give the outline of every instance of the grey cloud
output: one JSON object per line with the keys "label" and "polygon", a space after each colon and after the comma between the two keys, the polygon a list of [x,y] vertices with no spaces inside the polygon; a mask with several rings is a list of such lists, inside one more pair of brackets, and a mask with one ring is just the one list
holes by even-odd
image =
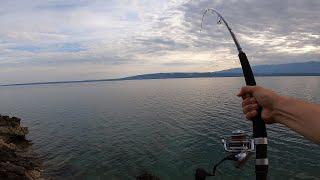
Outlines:
{"label": "grey cloud", "polygon": [[[266,36],[264,40],[272,40],[276,41],[279,38],[285,38],[285,41],[276,45],[272,45],[272,43],[268,43],[257,46],[257,45],[239,38],[243,46],[254,59],[258,59],[261,63],[265,63],[268,56],[271,58],[277,58],[278,63],[290,62],[300,58],[300,62],[307,58],[320,59],[320,52],[316,53],[294,55],[289,53],[288,54],[278,53],[275,50],[276,48],[290,46],[290,47],[301,48],[306,45],[317,46],[319,47],[320,43],[320,25],[319,21],[320,15],[320,1],[310,0],[304,1],[292,0],[294,1],[284,0],[286,1],[270,0],[266,1],[262,0],[239,1],[221,1],[217,2],[207,1],[188,3],[184,5],[185,21],[189,22],[191,25],[187,32],[195,36],[204,38],[206,42],[210,42],[216,46],[222,47],[226,47],[224,43],[220,43],[217,41],[231,41],[230,37],[226,37],[225,34],[219,34],[216,30],[215,17],[208,17],[205,26],[206,32],[201,34],[198,30],[200,25],[201,11],[206,8],[216,7],[225,17],[229,22],[238,36],[241,37],[241,35],[250,36],[254,38],[261,34]],[[200,46],[204,44],[202,40],[194,42]],[[250,53],[259,51],[268,54],[261,57],[262,53]],[[313,37],[304,35],[308,33],[313,35]]]}
{"label": "grey cloud", "polygon": [[[237,52],[229,35],[224,26],[216,25],[216,16],[208,16],[205,20],[204,29],[200,32],[200,26],[202,13],[205,8],[215,8],[221,12],[230,24],[247,54],[254,64],[282,63],[315,60],[320,60],[320,0],[230,0],[170,1],[164,9],[155,5],[161,1],[148,1],[148,3],[142,3],[138,0],[129,3],[120,1],[92,1],[88,0],[54,1],[49,2],[40,0],[28,1],[24,0],[18,1],[3,1],[0,7],[0,63],[8,68],[12,66],[17,67],[45,66],[58,65],[70,67],[87,63],[101,64],[108,68],[136,65],[159,66],[153,71],[166,71],[171,66],[182,71],[184,67],[201,67],[208,67],[208,61],[203,58],[212,58],[220,62],[217,66],[233,58],[236,59]],[[45,52],[21,52],[22,48],[43,47],[41,48],[56,46],[61,47],[65,44],[74,44],[78,43],[84,49],[78,52],[71,48],[68,52],[61,51],[57,52],[57,48],[47,48]],[[132,22],[127,16],[133,12],[136,16]],[[145,73],[137,68],[134,72]],[[119,75],[127,72],[119,70]],[[193,57],[183,56],[185,53]]]}
{"label": "grey cloud", "polygon": [[146,53],[156,53],[160,51],[176,50],[188,48],[188,44],[176,42],[174,39],[169,39],[161,37],[157,37],[159,38],[150,38],[140,39],[136,39],[135,42],[139,44],[144,48],[147,49],[143,52]]}

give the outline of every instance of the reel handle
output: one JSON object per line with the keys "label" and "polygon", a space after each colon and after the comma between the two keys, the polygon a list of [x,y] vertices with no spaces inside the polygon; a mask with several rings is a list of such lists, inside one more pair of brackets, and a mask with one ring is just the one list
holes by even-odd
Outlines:
{"label": "reel handle", "polygon": [[[268,167],[267,150],[267,135],[265,123],[262,118],[261,113],[262,113],[262,109],[263,108],[259,107],[257,116],[252,119],[253,125],[253,137],[255,138],[256,154],[256,165],[255,169],[256,175],[256,179],[262,180],[266,180],[267,178]],[[250,65],[246,55],[244,52],[239,52],[238,57],[239,57],[243,72],[246,84],[246,85],[251,86],[255,86],[256,82]]]}

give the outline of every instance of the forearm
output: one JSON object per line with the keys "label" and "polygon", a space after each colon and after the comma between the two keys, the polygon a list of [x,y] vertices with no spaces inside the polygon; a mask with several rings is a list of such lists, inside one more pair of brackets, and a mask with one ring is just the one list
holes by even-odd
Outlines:
{"label": "forearm", "polygon": [[309,139],[319,144],[320,144],[320,105],[313,104],[290,98],[286,97],[280,97],[279,101],[275,106],[273,112],[273,117],[276,122],[280,123],[285,125],[291,129],[299,133]]}

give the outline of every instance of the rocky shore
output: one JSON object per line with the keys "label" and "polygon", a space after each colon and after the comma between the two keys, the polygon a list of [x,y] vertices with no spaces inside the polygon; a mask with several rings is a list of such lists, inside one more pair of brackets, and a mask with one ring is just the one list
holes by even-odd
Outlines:
{"label": "rocky shore", "polygon": [[0,115],[0,179],[16,179],[37,180],[44,179],[41,174],[42,170],[41,162],[30,149],[31,145],[30,141],[25,139],[25,135],[28,134],[28,127],[21,127],[19,118]]}

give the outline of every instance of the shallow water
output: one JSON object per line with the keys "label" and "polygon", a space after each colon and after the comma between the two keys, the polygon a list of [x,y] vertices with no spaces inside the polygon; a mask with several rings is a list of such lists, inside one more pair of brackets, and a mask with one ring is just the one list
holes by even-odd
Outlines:
{"label": "shallow water", "polygon": [[[33,149],[44,159],[45,174],[58,179],[131,179],[145,171],[153,173],[163,179],[193,179],[194,170],[198,167],[211,169],[213,163],[224,156],[219,137],[236,129],[251,130],[251,123],[244,120],[241,108],[241,100],[235,96],[239,89],[243,84],[243,78],[201,78],[197,79],[183,79],[149,80],[46,85],[0,87],[0,113],[21,117],[24,125],[28,126],[30,130],[28,137],[34,144]],[[268,154],[270,163],[269,172],[269,179],[320,179],[320,146],[312,143],[283,126],[271,124],[268,128],[269,141]],[[320,102],[320,77],[257,77],[258,84],[271,88],[284,95],[288,95],[314,102]],[[234,168],[229,162],[221,166],[215,179],[254,179],[254,164],[252,158],[242,171]]]}

